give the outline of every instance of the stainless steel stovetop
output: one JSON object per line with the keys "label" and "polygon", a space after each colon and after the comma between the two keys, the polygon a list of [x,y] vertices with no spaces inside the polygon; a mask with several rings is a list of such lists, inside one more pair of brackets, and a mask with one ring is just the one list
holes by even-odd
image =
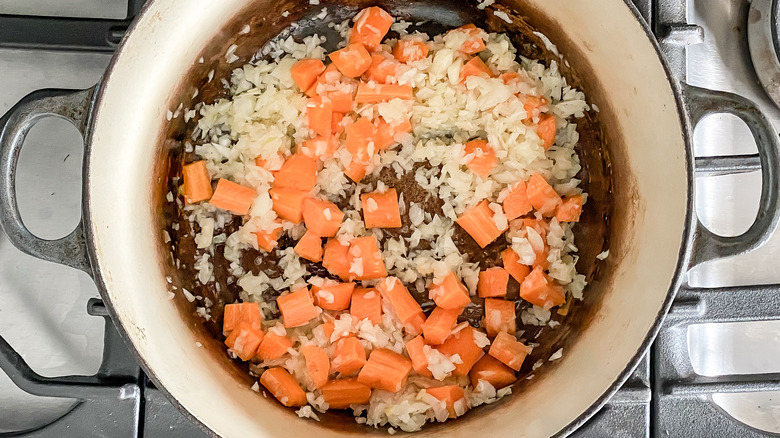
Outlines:
{"label": "stainless steel stovetop", "polygon": [[[780,435],[780,269],[780,236],[775,236],[764,247],[745,255],[703,265],[691,271],[655,345],[629,381],[598,415],[574,434],[578,437],[759,437]],[[199,437],[204,433],[179,414],[150,384],[117,337],[88,275],[26,256],[14,249],[0,232],[0,334],[20,355],[0,358],[0,380],[0,436],[81,437]],[[42,88],[86,88],[97,82],[105,70],[117,41],[144,0],[0,0],[0,95],[0,115],[30,91]],[[767,18],[749,12],[749,0],[633,0],[654,30],[676,75],[694,85],[738,93],[759,103],[776,127],[780,128],[780,113],[761,86],[748,51],[748,25]],[[20,160],[18,185],[21,211],[29,229],[43,238],[57,238],[70,232],[79,221],[82,146],[79,134],[66,122],[48,119],[34,127]],[[704,224],[718,234],[735,235],[747,230],[758,208],[760,175],[750,158],[738,161],[739,173],[727,175],[702,170],[697,180],[697,210]],[[745,125],[732,116],[719,115],[706,118],[694,131],[696,156],[755,154],[755,145]],[[60,379],[71,374],[92,377]],[[771,0],[753,0],[757,3],[778,3]]]}

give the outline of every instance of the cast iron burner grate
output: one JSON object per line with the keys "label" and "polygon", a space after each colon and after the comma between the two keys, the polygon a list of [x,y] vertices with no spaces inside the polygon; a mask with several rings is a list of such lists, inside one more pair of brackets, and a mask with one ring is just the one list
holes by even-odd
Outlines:
{"label": "cast iron burner grate", "polygon": [[[730,418],[707,400],[712,393],[724,393],[780,390],[780,375],[769,374],[716,377],[701,377],[694,372],[687,356],[686,326],[699,323],[780,319],[780,309],[774,304],[780,301],[780,285],[704,289],[685,286],[679,293],[654,345],[625,384],[595,416],[572,435],[578,438],[603,437],[764,437],[772,434],[755,430]],[[92,298],[87,305],[88,314],[106,319],[102,365],[94,376],[70,376],[47,378],[36,374],[0,335],[0,367],[19,388],[33,395],[71,399],[78,401],[69,412],[56,421],[33,430],[0,435],[26,437],[191,437],[206,436],[203,431],[181,414],[149,381],[121,340],[102,302]],[[120,20],[64,18],[0,15],[0,47],[55,50],[105,52],[113,51],[145,0],[128,0],[128,18]],[[686,24],[686,0],[632,0],[653,29],[674,73],[682,80],[686,75],[686,46],[703,41],[701,27]],[[759,171],[758,158],[754,154],[724,157],[700,157],[696,159],[697,177]]]}

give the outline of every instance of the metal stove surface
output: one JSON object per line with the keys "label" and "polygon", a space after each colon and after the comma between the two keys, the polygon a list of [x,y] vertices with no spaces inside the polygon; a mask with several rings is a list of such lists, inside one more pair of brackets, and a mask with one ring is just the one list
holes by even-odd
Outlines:
{"label": "metal stove surface", "polygon": [[[780,323],[773,321],[780,316],[780,274],[774,266],[780,252],[780,237],[753,253],[704,265],[689,273],[689,285],[681,293],[656,343],[626,384],[594,418],[572,435],[578,437],[718,437],[769,436],[780,432]],[[0,435],[47,437],[92,436],[121,437],[204,436],[199,429],[183,417],[147,381],[117,337],[90,279],[84,274],[20,254],[0,233],[0,333],[33,369],[15,372],[12,378],[28,392],[19,389],[6,374],[0,373]],[[85,88],[97,82],[108,63],[113,46],[142,2],[138,0],[0,0],[0,75],[6,79],[0,94],[0,115],[28,92],[44,87]],[[757,101],[776,126],[780,126],[780,112],[765,94],[753,70],[745,38],[749,4],[748,0],[633,0],[651,24],[676,75],[695,85],[735,92]],[[21,212],[31,230],[42,237],[55,238],[67,234],[78,222],[82,147],[78,134],[65,122],[44,120],[33,129],[20,161],[19,179]],[[737,235],[748,227],[757,210],[760,178],[752,167],[737,175],[702,176],[697,179],[697,210],[705,225],[723,235]],[[745,125],[730,116],[713,116],[703,121],[695,131],[696,156],[755,154],[755,146]],[[50,381],[42,380],[31,371],[49,377],[68,375],[97,376]]]}

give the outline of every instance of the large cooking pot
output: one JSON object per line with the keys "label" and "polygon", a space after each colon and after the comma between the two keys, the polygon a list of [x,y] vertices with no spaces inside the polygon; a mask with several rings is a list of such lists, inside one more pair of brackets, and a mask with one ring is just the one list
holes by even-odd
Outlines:
{"label": "large cooking pot", "polygon": [[[778,138],[769,122],[752,103],[736,95],[705,90],[678,83],[670,74],[649,30],[628,0],[502,0],[484,10],[464,1],[323,1],[319,7],[296,1],[250,0],[151,0],[124,39],[100,85],[85,91],[41,90],[26,97],[0,120],[1,225],[13,243],[28,254],[91,273],[115,322],[155,384],[195,420],[218,436],[334,436],[370,431],[342,417],[328,416],[321,423],[299,420],[293,412],[251,390],[249,376],[226,357],[223,345],[203,328],[184,299],[168,300],[166,275],[177,276],[161,234],[166,224],[163,205],[169,178],[183,130],[181,117],[168,121],[167,112],[194,104],[193,90],[202,89],[197,101],[214,99],[217,80],[230,74],[224,55],[231,44],[238,44],[237,55],[245,62],[266,41],[297,20],[299,34],[324,24],[310,19],[324,6],[340,20],[371,3],[412,21],[431,20],[448,28],[472,21],[494,30],[512,32],[522,51],[544,46],[530,28],[547,35],[566,58],[567,73],[599,109],[600,142],[582,151],[592,201],[587,208],[608,215],[595,218],[607,235],[610,257],[593,272],[577,324],[567,326],[563,358],[540,369],[534,379],[520,382],[513,395],[495,404],[472,411],[460,420],[427,427],[420,435],[541,437],[568,434],[595,413],[630,373],[651,342],[688,268],[712,259],[741,253],[759,246],[778,224]],[[748,231],[737,237],[715,236],[697,220],[693,203],[694,164],[691,141],[692,128],[702,117],[715,112],[727,112],[744,119],[757,141],[763,181],[758,217]],[[41,117],[56,116],[70,120],[85,136],[83,220],[73,233],[57,241],[44,241],[32,235],[22,223],[15,198],[15,167],[26,133]],[[507,23],[493,15],[493,11],[505,11],[514,23]],[[580,232],[578,243],[588,246],[588,233]],[[209,83],[209,70],[215,70],[215,80]],[[249,23],[250,33],[240,32]]]}

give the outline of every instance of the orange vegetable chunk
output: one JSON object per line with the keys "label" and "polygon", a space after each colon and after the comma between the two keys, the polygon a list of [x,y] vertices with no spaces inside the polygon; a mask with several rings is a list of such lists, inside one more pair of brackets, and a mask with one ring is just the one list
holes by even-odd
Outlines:
{"label": "orange vegetable chunk", "polygon": [[368,69],[371,64],[371,56],[362,44],[351,43],[346,47],[329,54],[329,58],[342,74],[350,78],[355,78],[363,74]]}
{"label": "orange vegetable chunk", "polygon": [[352,156],[352,163],[367,164],[371,158],[378,150],[374,144],[375,134],[375,127],[367,117],[361,117],[354,123],[346,128],[346,139],[345,144],[346,148]]}
{"label": "orange vegetable chunk", "polygon": [[322,260],[323,252],[323,247],[321,237],[308,229],[303,236],[294,247],[294,251],[302,258],[314,262],[318,262]]}
{"label": "orange vegetable chunk", "polygon": [[349,309],[353,291],[355,287],[355,283],[339,283],[335,281],[327,281],[321,286],[313,286],[312,291],[316,304],[322,308],[328,310],[344,310]]}
{"label": "orange vegetable chunk", "polygon": [[284,163],[285,159],[283,155],[277,152],[274,157],[267,159],[262,156],[257,156],[255,159],[255,165],[262,168],[267,170],[273,174],[281,169],[282,164]]}
{"label": "orange vegetable chunk", "polygon": [[493,267],[479,272],[479,277],[477,289],[478,291],[478,296],[482,298],[495,297],[502,297],[506,296],[509,276],[509,272],[505,269],[500,267]]}
{"label": "orange vegetable chunk", "polygon": [[350,269],[349,258],[349,245],[342,245],[338,239],[330,238],[325,245],[322,263],[331,275],[335,275],[342,279],[348,279],[350,276],[349,267]]}
{"label": "orange vegetable chunk", "polygon": [[274,186],[288,188],[305,191],[310,191],[316,186],[317,172],[317,163],[315,159],[300,152],[289,157],[284,163],[279,171],[274,175]]}
{"label": "orange vegetable chunk", "polygon": [[360,43],[370,50],[374,51],[378,49],[382,40],[389,30],[394,20],[392,16],[387,12],[379,7],[373,6],[362,10],[354,18],[354,24],[350,33],[349,43]]}
{"label": "orange vegetable chunk", "polygon": [[463,67],[461,71],[460,78],[461,82],[465,81],[469,76],[478,76],[495,77],[495,75],[489,67],[483,62],[481,58],[475,56],[468,61]]}
{"label": "orange vegetable chunk", "polygon": [[536,127],[537,134],[543,141],[543,146],[545,150],[550,148],[555,143],[556,129],[556,120],[554,115],[550,114],[542,114]]}
{"label": "orange vegetable chunk", "polygon": [[300,348],[304,357],[308,374],[311,379],[312,383],[316,388],[320,388],[327,383],[330,369],[330,360],[325,350],[315,345],[306,345]]}
{"label": "orange vegetable chunk", "polygon": [[420,335],[406,343],[405,348],[412,362],[413,368],[417,374],[428,377],[432,377],[431,371],[427,368],[429,363],[424,349],[426,345],[422,335]]}
{"label": "orange vegetable chunk", "polygon": [[273,230],[269,232],[265,231],[257,231],[253,232],[256,236],[258,247],[266,251],[266,252],[270,252],[277,246],[277,242],[283,231],[281,221],[277,220],[273,222],[277,225]]}
{"label": "orange vegetable chunk", "polygon": [[395,59],[385,52],[380,51],[371,53],[371,63],[364,75],[365,81],[371,81],[383,84],[387,83],[389,79],[395,77],[397,71],[398,63]]}
{"label": "orange vegetable chunk", "polygon": [[324,71],[318,76],[314,82],[305,92],[310,97],[314,97],[318,95],[317,89],[320,84],[335,85],[339,83],[344,77],[335,64],[332,63],[327,65]]}
{"label": "orange vegetable chunk", "polygon": [[375,140],[375,145],[378,150],[384,150],[397,143],[396,136],[402,133],[410,133],[412,130],[412,126],[408,119],[399,122],[389,123],[382,118],[376,123]]}
{"label": "orange vegetable chunk", "polygon": [[448,386],[430,387],[425,389],[425,392],[440,400],[445,402],[449,414],[449,418],[456,418],[464,414],[468,409],[468,404],[462,387],[455,385],[446,385]]}
{"label": "orange vegetable chunk", "polygon": [[318,59],[304,59],[296,62],[289,70],[293,80],[301,91],[304,92],[311,87],[319,76],[324,72],[326,67],[322,61]]}
{"label": "orange vegetable chunk", "polygon": [[455,364],[454,376],[466,376],[474,365],[484,354],[483,349],[477,345],[474,333],[476,330],[471,327],[466,327],[447,338],[444,343],[435,348],[440,352],[448,356],[458,354],[463,362],[459,364]]}
{"label": "orange vegetable chunk", "polygon": [[488,144],[486,140],[478,139],[467,142],[464,146],[464,152],[467,156],[473,154],[473,157],[466,163],[467,167],[475,173],[483,177],[487,177],[491,172],[498,162],[495,153],[492,147]]}
{"label": "orange vegetable chunk", "polygon": [[388,277],[378,283],[375,287],[377,291],[379,291],[383,298],[389,302],[401,322],[408,331],[417,334],[421,333],[422,325],[425,320],[425,316],[420,306],[400,280],[395,277]]}
{"label": "orange vegetable chunk", "polygon": [[461,281],[454,272],[450,271],[439,283],[434,283],[429,291],[429,297],[434,300],[437,306],[450,310],[457,309],[462,309],[471,302],[468,291]]}
{"label": "orange vegetable chunk", "polygon": [[220,178],[216,188],[209,202],[209,203],[218,208],[229,211],[237,215],[244,215],[248,214],[257,194],[255,190],[232,182],[226,179]]}
{"label": "orange vegetable chunk", "polygon": [[499,332],[503,332],[514,335],[516,331],[516,322],[515,305],[514,301],[492,298],[487,298],[484,303],[485,319],[485,326],[488,337],[495,337]]}
{"label": "orange vegetable chunk", "polygon": [[241,360],[247,361],[255,357],[258,348],[264,338],[264,334],[261,329],[254,326],[251,322],[245,321],[241,321],[237,327],[232,331],[225,341],[225,344],[238,355]]}
{"label": "orange vegetable chunk", "polygon": [[493,342],[489,350],[489,355],[495,358],[515,371],[519,371],[529,351],[528,347],[516,340],[515,336],[500,331]]}
{"label": "orange vegetable chunk", "polygon": [[527,214],[532,210],[532,206],[528,200],[526,183],[524,181],[520,181],[509,189],[509,193],[502,203],[504,213],[509,221],[513,220],[523,215]]}
{"label": "orange vegetable chunk", "polygon": [[321,237],[334,237],[342,223],[345,214],[333,203],[325,200],[320,200],[312,198],[306,198],[303,202],[303,216],[304,222],[308,230]]}
{"label": "orange vegetable chunk", "polygon": [[519,257],[512,248],[507,248],[501,252],[501,255],[504,268],[518,283],[522,283],[531,271],[531,268],[519,262]]}
{"label": "orange vegetable chunk", "polygon": [[225,304],[224,308],[223,319],[223,333],[230,332],[239,326],[242,322],[247,322],[253,329],[261,330],[263,317],[258,303],[244,302],[242,303]]}
{"label": "orange vegetable chunk", "polygon": [[382,254],[379,249],[377,240],[375,236],[371,235],[354,239],[350,245],[348,261],[350,275],[359,280],[369,280],[382,278],[387,276],[387,272],[382,258]]}
{"label": "orange vegetable chunk", "polygon": [[422,325],[422,329],[425,340],[428,345],[435,345],[442,344],[451,333],[453,328],[457,321],[458,317],[463,309],[446,309],[436,306]]}
{"label": "orange vegetable chunk", "polygon": [[305,393],[293,376],[283,368],[279,367],[273,367],[264,371],[260,378],[260,383],[278,400],[285,406],[290,407],[297,407],[305,405],[307,401]]}
{"label": "orange vegetable chunk", "polygon": [[486,46],[483,38],[487,36],[486,32],[478,28],[473,24],[471,23],[455,29],[452,31],[468,33],[469,37],[461,46],[458,50],[464,53],[472,55],[486,49]]}
{"label": "orange vegetable chunk", "polygon": [[306,324],[312,319],[318,316],[322,312],[315,306],[307,286],[290,293],[281,295],[277,297],[277,304],[282,315],[283,323],[286,328],[298,327]]}
{"label": "orange vegetable chunk", "polygon": [[382,84],[372,83],[360,83],[357,88],[357,92],[355,96],[355,102],[360,103],[378,103],[388,101],[394,99],[399,99],[410,100],[414,98],[413,90],[410,85]]}
{"label": "orange vegetable chunk", "polygon": [[329,135],[327,136],[319,136],[303,141],[299,147],[299,152],[305,156],[317,159],[322,159],[330,157],[337,150],[339,145],[338,140],[335,136]]}
{"label": "orange vegetable chunk", "polygon": [[306,117],[308,121],[309,128],[317,134],[324,136],[330,135],[332,130],[333,104],[329,97],[323,96],[316,96],[309,99],[306,103]]}
{"label": "orange vegetable chunk", "polygon": [[552,216],[557,208],[562,202],[561,198],[554,189],[545,179],[540,173],[535,173],[529,180],[527,184],[527,196],[530,203],[538,212],[545,216]]}
{"label": "orange vegetable chunk", "polygon": [[377,191],[369,193],[361,194],[362,208],[366,228],[398,228],[402,225],[396,188],[392,188],[383,193]]}
{"label": "orange vegetable chunk", "polygon": [[336,341],[335,346],[336,346],[331,365],[331,371],[340,373],[345,376],[353,374],[362,368],[366,362],[366,355],[365,350],[359,340],[355,336],[351,336]]}
{"label": "orange vegetable chunk", "polygon": [[421,60],[427,57],[429,50],[428,44],[423,41],[411,39],[399,39],[393,49],[393,56],[401,62],[407,63]]}
{"label": "orange vegetable chunk", "polygon": [[373,324],[381,324],[382,318],[381,296],[374,288],[368,288],[356,287],[352,293],[350,309],[350,313],[356,320],[360,321],[367,318]]}
{"label": "orange vegetable chunk", "polygon": [[482,249],[491,243],[496,239],[501,236],[506,229],[500,230],[493,219],[494,213],[489,207],[488,200],[482,200],[479,204],[464,212],[456,221],[475,241]]}
{"label": "orange vegetable chunk", "polygon": [[356,183],[360,182],[365,176],[367,172],[367,165],[358,162],[354,160],[350,164],[347,169],[344,170],[344,174],[351,180]]}
{"label": "orange vegetable chunk", "polygon": [[281,187],[275,187],[268,190],[273,203],[272,208],[279,217],[297,224],[303,220],[303,203],[308,195],[308,191],[294,189]]}
{"label": "orange vegetable chunk", "polygon": [[472,385],[476,387],[480,380],[484,380],[491,384],[496,389],[500,389],[509,385],[515,382],[516,378],[513,370],[502,363],[490,355],[486,355],[474,365],[469,373]]}
{"label": "orange vegetable chunk", "polygon": [[559,222],[578,222],[581,214],[584,201],[584,197],[581,195],[575,195],[564,198],[561,205],[556,209],[555,216]]}
{"label": "orange vegetable chunk", "polygon": [[263,360],[275,360],[287,354],[289,349],[293,347],[294,343],[289,337],[279,335],[273,332],[268,331],[257,349],[257,355]]}
{"label": "orange vegetable chunk", "polygon": [[358,375],[358,382],[362,383],[370,387],[396,393],[402,389],[412,368],[412,364],[410,360],[399,354],[387,349],[379,348],[372,351],[367,362]]}
{"label": "orange vegetable chunk", "polygon": [[186,204],[190,204],[202,201],[207,200],[211,197],[213,193],[211,183],[211,179],[206,166],[206,162],[202,160],[182,166],[183,192]]}
{"label": "orange vegetable chunk", "polygon": [[364,405],[369,403],[372,388],[359,382],[357,378],[347,378],[345,379],[332,380],[325,384],[321,389],[324,400],[328,403],[330,409],[346,409],[353,405]]}
{"label": "orange vegetable chunk", "polygon": [[562,304],[566,301],[564,288],[556,283],[545,274],[542,267],[536,266],[521,284],[520,291],[520,297],[532,304],[548,309]]}
{"label": "orange vegetable chunk", "polygon": [[524,109],[527,114],[527,118],[531,118],[541,113],[541,108],[548,104],[548,102],[546,98],[539,96],[526,96],[524,104]]}

